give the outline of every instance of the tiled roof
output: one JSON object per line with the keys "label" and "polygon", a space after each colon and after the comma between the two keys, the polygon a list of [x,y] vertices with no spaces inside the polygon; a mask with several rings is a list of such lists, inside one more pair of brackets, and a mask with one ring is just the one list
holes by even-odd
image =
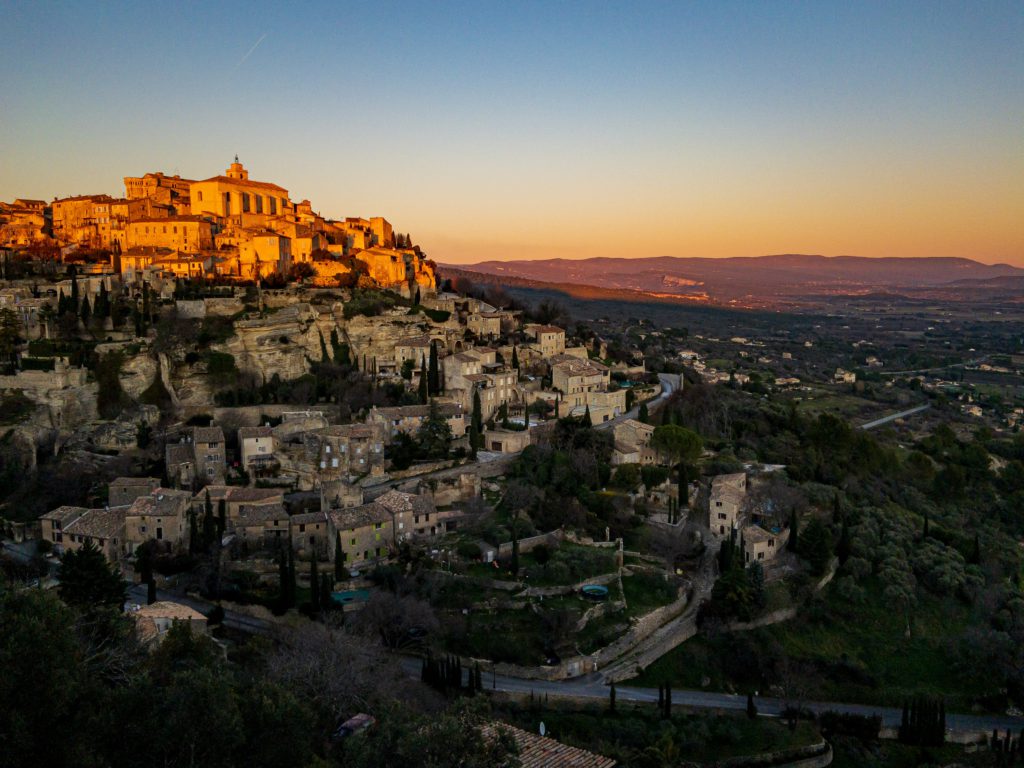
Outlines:
{"label": "tiled roof", "polygon": [[529,331],[536,334],[547,333],[559,333],[563,334],[565,333],[564,329],[555,326],[547,325],[536,325],[527,327]]}
{"label": "tiled roof", "polygon": [[191,444],[171,444],[166,447],[166,464],[171,465],[189,463],[194,462],[194,456]]}
{"label": "tiled roof", "polygon": [[203,442],[224,442],[225,438],[221,426],[211,426],[209,427],[197,427],[193,428],[193,440],[198,443]]}
{"label": "tiled roof", "polygon": [[563,744],[553,739],[534,734],[501,722],[495,722],[482,727],[484,738],[494,738],[500,731],[514,738],[519,753],[518,757],[521,768],[614,768],[616,761],[610,758]]}
{"label": "tiled roof", "polygon": [[102,509],[94,509],[88,510],[82,515],[63,528],[64,533],[107,539],[115,537],[123,533],[125,525],[125,519],[128,509],[127,505]]}
{"label": "tiled roof", "polygon": [[773,535],[756,525],[743,527],[742,536],[745,543],[753,544],[766,542],[773,538]]}
{"label": "tiled roof", "polygon": [[408,513],[419,514],[427,514],[436,511],[436,507],[430,497],[407,493],[394,490],[390,490],[375,501],[385,507],[394,514]]}
{"label": "tiled roof", "polygon": [[327,521],[327,516],[325,512],[321,511],[315,511],[317,512],[312,512],[293,515],[289,518],[290,524],[313,524]]}
{"label": "tiled roof", "polygon": [[110,485],[115,486],[129,486],[136,487],[155,488],[159,487],[160,483],[159,479],[147,477],[119,477],[111,481]]}
{"label": "tiled roof", "polygon": [[204,615],[191,607],[170,601],[160,601],[141,607],[132,614],[135,618],[166,618],[178,620],[207,620]]}
{"label": "tiled roof", "polygon": [[88,508],[65,505],[46,513],[39,518],[42,519],[58,521],[62,523],[66,523],[79,517],[90,510]]}
{"label": "tiled roof", "polygon": [[272,428],[268,426],[258,426],[254,427],[243,427],[238,429],[238,436],[239,440],[262,437],[270,437],[273,433]]}
{"label": "tiled roof", "polygon": [[[415,418],[419,417],[424,418],[429,416],[430,405],[410,405],[375,409],[377,414],[387,419]],[[449,403],[436,403],[438,410],[446,419],[463,413],[460,404]]]}
{"label": "tiled roof", "polygon": [[217,182],[263,189],[269,189],[287,193],[287,190],[273,183],[252,181],[245,179],[238,179],[225,176],[216,176],[195,183]]}
{"label": "tiled roof", "polygon": [[327,513],[331,522],[337,530],[348,530],[391,521],[391,513],[387,508],[376,502],[372,502],[361,506],[347,509],[333,510]]}

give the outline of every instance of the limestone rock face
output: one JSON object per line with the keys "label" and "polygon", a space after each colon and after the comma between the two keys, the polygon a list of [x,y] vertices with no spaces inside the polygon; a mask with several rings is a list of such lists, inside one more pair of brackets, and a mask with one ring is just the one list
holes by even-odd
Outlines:
{"label": "limestone rock face", "polygon": [[238,321],[235,325],[235,335],[219,349],[232,355],[239,370],[268,381],[276,374],[283,380],[292,380],[309,372],[307,358],[317,360],[321,358],[320,336],[317,324],[317,313],[308,303],[297,303],[283,308],[265,317]]}
{"label": "limestone rock face", "polygon": [[401,339],[425,334],[431,327],[422,314],[415,315],[400,315],[369,317],[357,316],[344,322],[344,330],[353,354],[361,359],[364,354],[369,360],[375,357],[379,360],[393,359],[395,354],[395,343]]}
{"label": "limestone rock face", "polygon": [[138,400],[142,394],[154,381],[158,374],[158,363],[147,351],[139,354],[125,359],[121,369],[120,381],[122,389],[134,400]]}

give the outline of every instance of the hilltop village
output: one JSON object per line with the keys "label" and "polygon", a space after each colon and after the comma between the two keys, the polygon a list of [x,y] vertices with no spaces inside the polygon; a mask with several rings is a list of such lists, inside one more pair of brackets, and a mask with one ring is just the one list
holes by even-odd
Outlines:
{"label": "hilltop village", "polygon": [[[847,346],[835,328],[787,329],[776,334],[701,332],[624,317],[581,322],[550,301],[523,304],[499,289],[444,276],[414,240],[383,217],[330,219],[273,182],[254,181],[238,159],[221,175],[198,181],[157,173],[125,178],[124,198],[94,195],[0,203],[0,514],[4,573],[19,595],[52,589],[91,622],[103,606],[123,612],[156,680],[168,680],[165,664],[202,662],[239,685],[253,669],[302,702],[303,724],[284,741],[297,756],[360,754],[347,738],[377,726],[397,698],[476,696],[490,682],[498,715],[480,731],[484,750],[510,735],[526,765],[678,765],[678,742],[697,763],[728,750],[745,758],[828,765],[834,736],[878,739],[884,720],[857,715],[856,702],[938,714],[940,703],[1005,713],[1024,689],[1017,652],[1024,630],[1019,587],[1022,483],[1019,399],[963,384],[963,372],[918,363],[922,376],[885,375],[883,358],[910,365],[907,349],[859,339]],[[741,722],[673,711],[672,685],[691,688],[691,708],[719,708],[718,691],[740,696]],[[548,695],[591,696],[598,683],[609,693],[605,715],[548,708]],[[972,371],[1018,377],[1019,357],[996,348],[968,362]],[[878,642],[898,644],[918,666],[879,668]],[[626,681],[657,690],[658,710],[641,690],[626,714],[615,688]],[[941,641],[934,627],[948,614],[974,643]],[[853,702],[827,725],[803,701]],[[757,690],[787,721],[758,720]],[[571,746],[533,734],[542,715]],[[433,699],[416,711],[415,736],[437,712]],[[180,729],[152,714],[166,743],[177,743]],[[604,736],[607,714],[622,718],[622,730]],[[929,664],[939,683],[911,676]],[[800,642],[808,633],[825,638],[812,649]],[[899,741],[924,738],[908,724]],[[983,609],[968,606],[987,587]]]}

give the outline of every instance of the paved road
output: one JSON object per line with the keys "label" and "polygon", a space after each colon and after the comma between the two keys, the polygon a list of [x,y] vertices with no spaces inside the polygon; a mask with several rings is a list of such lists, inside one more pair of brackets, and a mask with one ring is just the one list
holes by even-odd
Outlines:
{"label": "paved road", "polygon": [[[597,679],[597,675],[565,681],[527,680],[483,673],[484,688],[506,692],[608,700],[609,688]],[[717,710],[746,710],[746,696],[704,691],[672,689],[673,705],[691,708]],[[950,731],[966,733],[990,733],[995,728],[1017,732],[1024,726],[1024,717],[947,714],[947,727]],[[880,715],[885,726],[899,726],[903,712],[898,709],[867,705],[821,702],[800,702],[799,706],[817,713],[829,711],[861,715]],[[616,685],[617,701],[658,702],[658,689]],[[778,716],[786,709],[787,703],[782,699],[771,697],[755,697],[755,703],[761,715]],[[416,659],[405,659],[402,666],[412,675],[420,675],[420,661]]]}
{"label": "paved road", "polygon": [[859,428],[863,430],[869,430],[902,418],[921,412],[930,408],[930,404],[925,404],[875,420],[862,425]]}
{"label": "paved road", "polygon": [[[659,380],[662,386],[662,390],[660,394],[648,402],[648,410],[660,408],[671,394],[675,386],[675,377],[671,375],[659,374]],[[639,404],[630,411],[612,419],[595,425],[594,429],[606,429],[614,427],[614,425],[628,419],[637,419],[639,415]]]}
{"label": "paved road", "polygon": [[[251,634],[271,634],[274,630],[274,625],[270,622],[230,610],[225,610],[223,623],[226,627]],[[157,600],[177,603],[189,607],[207,616],[215,608],[215,604],[207,601],[173,593],[162,590],[157,590]],[[147,590],[145,584],[131,586],[128,591],[129,602],[145,606],[147,599]]]}

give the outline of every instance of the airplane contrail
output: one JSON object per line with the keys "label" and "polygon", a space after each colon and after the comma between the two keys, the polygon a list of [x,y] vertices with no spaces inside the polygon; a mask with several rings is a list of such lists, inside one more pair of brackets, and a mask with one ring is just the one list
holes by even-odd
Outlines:
{"label": "airplane contrail", "polygon": [[263,41],[267,36],[265,32],[243,56],[236,65],[236,68],[241,66],[249,57]]}

